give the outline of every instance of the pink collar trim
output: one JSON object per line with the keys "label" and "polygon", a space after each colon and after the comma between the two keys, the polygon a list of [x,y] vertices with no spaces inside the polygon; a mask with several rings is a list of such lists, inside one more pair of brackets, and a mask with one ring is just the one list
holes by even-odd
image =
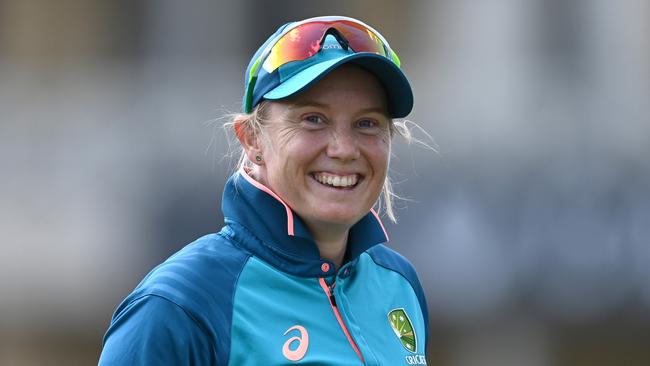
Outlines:
{"label": "pink collar trim", "polygon": [[286,211],[287,219],[287,232],[289,236],[294,236],[294,224],[293,213],[290,207],[276,194],[269,188],[252,178],[248,173],[245,168],[241,168],[239,171],[242,176],[250,183],[257,188],[265,192],[281,203],[284,207]]}
{"label": "pink collar trim", "polygon": [[382,221],[377,213],[374,209],[375,208],[371,208],[371,212],[374,216],[377,221],[381,227],[382,229],[387,242],[389,241],[389,237],[386,229],[384,226]]}

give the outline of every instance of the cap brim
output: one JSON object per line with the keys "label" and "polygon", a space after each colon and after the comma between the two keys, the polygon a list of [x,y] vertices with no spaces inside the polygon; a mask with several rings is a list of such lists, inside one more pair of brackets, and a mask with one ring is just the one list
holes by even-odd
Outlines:
{"label": "cap brim", "polygon": [[317,63],[304,69],[292,76],[270,91],[264,94],[263,98],[271,100],[283,99],[303,91],[309,87],[342,64],[351,63],[357,64],[374,75],[382,85],[387,95],[389,106],[389,112],[392,118],[402,118],[409,114],[413,106],[413,94],[409,82],[401,70],[391,61],[383,56],[370,53],[355,53]]}

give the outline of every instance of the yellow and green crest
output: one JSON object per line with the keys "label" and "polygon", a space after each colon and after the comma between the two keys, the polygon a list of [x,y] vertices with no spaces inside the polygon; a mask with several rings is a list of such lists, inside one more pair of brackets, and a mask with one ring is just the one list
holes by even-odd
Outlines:
{"label": "yellow and green crest", "polygon": [[388,320],[395,334],[406,349],[414,354],[417,349],[417,343],[415,331],[411,322],[404,309],[402,308],[392,310],[388,314]]}

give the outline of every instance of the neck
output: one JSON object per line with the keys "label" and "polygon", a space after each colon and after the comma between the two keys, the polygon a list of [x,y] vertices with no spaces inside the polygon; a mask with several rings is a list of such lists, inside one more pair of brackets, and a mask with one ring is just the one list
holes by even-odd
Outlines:
{"label": "neck", "polygon": [[337,269],[342,266],[346,251],[349,228],[345,227],[326,225],[322,226],[316,225],[307,225],[316,243],[320,253],[321,258],[329,260],[333,262]]}

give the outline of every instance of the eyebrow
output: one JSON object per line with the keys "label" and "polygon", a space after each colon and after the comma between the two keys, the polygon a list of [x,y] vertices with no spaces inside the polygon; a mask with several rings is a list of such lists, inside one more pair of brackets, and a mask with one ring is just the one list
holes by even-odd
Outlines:
{"label": "eyebrow", "polygon": [[366,108],[359,111],[360,114],[373,113],[377,113],[385,116],[390,118],[390,117],[387,110],[385,108],[377,107],[368,107],[370,108]]}
{"label": "eyebrow", "polygon": [[326,109],[328,108],[328,106],[324,104],[313,101],[297,101],[299,102],[294,102],[289,104],[289,109],[292,110],[305,107],[314,107]]}
{"label": "eyebrow", "polygon": [[[319,103],[315,101],[300,101],[289,104],[289,110],[294,110],[300,108],[309,107],[313,107],[325,109],[329,109],[329,106],[325,104]],[[383,108],[379,107],[370,107],[359,110],[359,114],[373,113],[377,113],[385,116],[390,118],[388,111]]]}

